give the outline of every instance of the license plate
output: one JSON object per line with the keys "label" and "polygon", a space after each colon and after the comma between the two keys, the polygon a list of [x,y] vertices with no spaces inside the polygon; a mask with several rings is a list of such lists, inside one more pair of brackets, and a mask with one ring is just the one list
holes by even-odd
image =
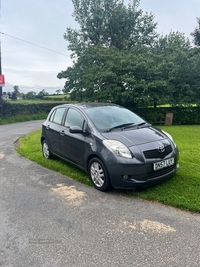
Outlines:
{"label": "license plate", "polygon": [[163,160],[159,162],[154,163],[153,167],[155,171],[158,170],[165,168],[169,166],[172,166],[174,163],[174,158],[170,158],[170,159]]}

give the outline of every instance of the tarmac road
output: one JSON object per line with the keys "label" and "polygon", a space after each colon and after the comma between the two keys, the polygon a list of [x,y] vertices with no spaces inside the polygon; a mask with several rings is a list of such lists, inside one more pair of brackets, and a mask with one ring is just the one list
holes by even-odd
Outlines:
{"label": "tarmac road", "polygon": [[78,183],[67,177],[44,168],[20,156],[15,152],[14,143],[20,136],[41,128],[42,121],[33,121],[0,126],[0,267],[8,267],[115,267],[200,267],[200,216],[177,210],[173,208],[120,195],[114,191],[109,193],[101,193],[93,188]]}

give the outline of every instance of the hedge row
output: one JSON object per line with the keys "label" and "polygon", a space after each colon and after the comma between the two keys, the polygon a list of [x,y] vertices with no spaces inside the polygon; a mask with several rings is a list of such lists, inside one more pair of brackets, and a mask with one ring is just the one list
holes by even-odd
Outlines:
{"label": "hedge row", "polygon": [[171,107],[167,108],[135,108],[131,110],[133,111],[146,120],[155,125],[164,124],[166,115],[168,113],[172,113],[173,115],[173,124],[176,125],[193,125],[200,124],[200,107]]}
{"label": "hedge row", "polygon": [[3,116],[5,117],[18,116],[25,115],[29,115],[43,113],[49,113],[49,112],[54,106],[59,105],[61,104],[59,100],[58,102],[44,103],[39,103],[35,104],[35,103],[26,104],[18,103],[20,104],[15,103],[13,104],[8,102],[4,102],[3,105]]}
{"label": "hedge row", "polygon": [[[168,108],[132,108],[132,112],[133,111],[142,117],[146,120],[155,125],[164,124],[166,113],[173,113],[173,124],[178,125],[185,125],[200,124],[200,107],[170,107]],[[55,106],[60,104],[60,100],[58,102],[30,104],[23,104],[17,103],[13,104],[8,102],[4,102],[3,106],[4,114],[3,116],[7,117],[11,117],[21,115],[37,114],[42,113],[48,113]]]}

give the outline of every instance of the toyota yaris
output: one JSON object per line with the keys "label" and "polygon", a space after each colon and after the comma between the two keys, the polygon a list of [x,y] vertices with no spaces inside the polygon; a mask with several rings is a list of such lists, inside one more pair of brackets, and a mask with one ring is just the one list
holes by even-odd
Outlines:
{"label": "toyota yaris", "polygon": [[165,132],[155,127],[131,111],[119,105],[104,103],[81,103],[79,104],[66,104],[57,106],[52,109],[42,127],[41,141],[43,156],[48,159],[55,156],[74,164],[78,167],[89,173],[90,178],[95,188],[102,191],[108,191],[111,187],[125,189],[131,189],[140,187],[144,187],[161,182],[172,176],[178,168],[178,149],[171,136]]}

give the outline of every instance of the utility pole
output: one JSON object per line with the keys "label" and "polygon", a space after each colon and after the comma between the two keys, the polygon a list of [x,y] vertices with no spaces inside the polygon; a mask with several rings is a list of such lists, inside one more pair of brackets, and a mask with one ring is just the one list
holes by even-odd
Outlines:
{"label": "utility pole", "polygon": [[[2,90],[3,92],[2,87],[0,84],[0,115],[3,115],[3,98],[2,97],[3,93]],[[1,37],[0,39],[0,75],[2,75],[2,70],[1,57],[2,59],[1,54]],[[1,18],[1,0],[0,1],[0,20]]]}
{"label": "utility pole", "polygon": [[[3,115],[3,101],[2,94],[3,96],[2,91],[2,86],[0,86],[0,114]],[[2,71],[1,60],[1,40],[0,42],[0,75],[2,75]]]}

